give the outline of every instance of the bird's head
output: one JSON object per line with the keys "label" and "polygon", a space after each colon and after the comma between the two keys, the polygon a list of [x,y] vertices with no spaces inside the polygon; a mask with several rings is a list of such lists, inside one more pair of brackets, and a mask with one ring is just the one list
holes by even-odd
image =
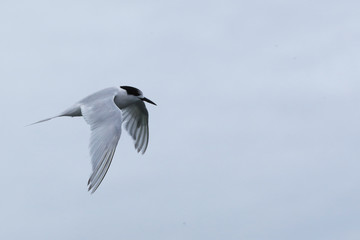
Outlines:
{"label": "bird's head", "polygon": [[132,96],[134,96],[138,98],[143,101],[150,103],[154,105],[157,105],[154,102],[147,98],[143,96],[143,95],[142,91],[136,88],[129,86],[120,86],[120,88],[121,88],[125,90],[126,90],[127,94],[127,95]]}

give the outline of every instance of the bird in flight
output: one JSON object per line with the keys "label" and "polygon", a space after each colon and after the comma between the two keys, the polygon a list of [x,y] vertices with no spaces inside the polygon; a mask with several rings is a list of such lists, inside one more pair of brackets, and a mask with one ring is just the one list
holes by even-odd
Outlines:
{"label": "bird in flight", "polygon": [[88,181],[88,191],[94,193],[101,183],[105,176],[109,168],[115,152],[117,144],[120,138],[123,123],[125,128],[134,140],[135,148],[138,152],[145,153],[148,145],[149,136],[148,117],[148,112],[145,106],[144,101],[156,105],[155,103],[145,97],[139,89],[129,86],[121,86],[103,89],[88,96],[78,102],[58,115],[53,117],[41,120],[30,125],[47,121],[59,117],[65,116],[74,117],[83,116],[86,122],[90,125],[91,131],[90,144],[89,144],[92,167],[92,173]]}

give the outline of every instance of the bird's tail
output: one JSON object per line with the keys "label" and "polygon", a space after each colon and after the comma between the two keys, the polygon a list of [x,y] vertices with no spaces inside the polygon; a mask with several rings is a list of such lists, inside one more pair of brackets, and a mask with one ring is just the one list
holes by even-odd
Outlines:
{"label": "bird's tail", "polygon": [[62,115],[58,115],[53,117],[52,117],[41,120],[27,125],[25,126],[29,126],[40,123],[51,120],[52,119],[60,116]]}
{"label": "bird's tail", "polygon": [[67,109],[61,113],[55,116],[38,121],[28,125],[26,126],[29,126],[40,123],[51,120],[51,119],[64,116],[73,117],[75,117],[82,116],[81,109],[79,104],[76,104],[71,107]]}

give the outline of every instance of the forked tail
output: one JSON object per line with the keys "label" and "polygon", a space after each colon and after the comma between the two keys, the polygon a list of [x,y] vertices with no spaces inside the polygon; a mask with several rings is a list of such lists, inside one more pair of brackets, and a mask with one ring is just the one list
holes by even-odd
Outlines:
{"label": "forked tail", "polygon": [[57,115],[59,116],[56,116],[44,119],[30,124],[29,124],[25,126],[29,126],[40,123],[51,120],[52,119],[60,116],[62,115]]}
{"label": "forked tail", "polygon": [[38,121],[28,125],[26,126],[29,126],[40,123],[51,120],[51,119],[64,116],[73,117],[83,116],[82,115],[80,105],[81,104],[76,104],[71,107],[67,109],[58,115],[48,118]]}

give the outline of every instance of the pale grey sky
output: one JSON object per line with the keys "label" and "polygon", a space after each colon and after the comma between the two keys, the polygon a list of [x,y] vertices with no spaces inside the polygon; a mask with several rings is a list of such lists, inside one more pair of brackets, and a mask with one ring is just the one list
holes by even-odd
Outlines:
{"label": "pale grey sky", "polygon": [[[356,1],[183,1],[35,1],[1,1],[0,6],[0,64],[2,124],[2,155],[0,181],[1,192],[0,209],[0,239],[94,239],[215,240],[219,239],[234,240],[304,240],[356,240],[360,239],[360,160],[360,115],[359,111],[360,93],[360,3]],[[150,143],[144,156],[137,154],[127,133],[123,132],[111,167],[100,188],[92,196],[87,192],[86,183],[91,171],[88,144],[90,131],[83,119],[64,118],[29,127],[24,125],[56,114],[87,95],[106,87],[128,85],[139,88],[159,106],[148,106],[150,117]]]}

